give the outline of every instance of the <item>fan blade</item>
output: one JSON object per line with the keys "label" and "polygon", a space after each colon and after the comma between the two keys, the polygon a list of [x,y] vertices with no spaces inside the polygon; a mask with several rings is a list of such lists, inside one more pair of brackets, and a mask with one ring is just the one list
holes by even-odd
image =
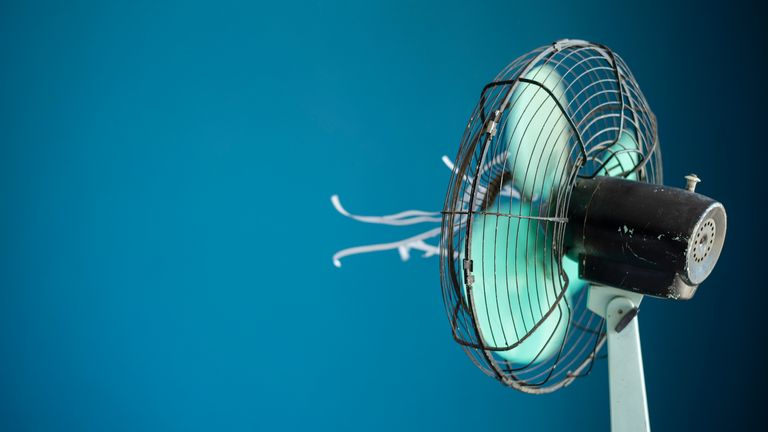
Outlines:
{"label": "fan blade", "polygon": [[[491,347],[506,347],[516,343],[528,334],[553,304],[561,289],[560,277],[552,251],[552,233],[547,234],[540,220],[514,217],[531,215],[531,207],[515,199],[498,202],[490,212],[513,215],[513,217],[478,213],[473,222],[471,245],[475,280],[471,292],[475,313],[475,318],[485,345]],[[568,308],[562,303],[540,325],[536,330],[514,349],[495,352],[502,358],[517,364],[539,363],[549,359],[558,352],[563,342],[570,319]],[[568,257],[563,257],[562,267],[570,282],[565,294],[567,302],[586,285],[578,278],[578,265]],[[467,295],[465,286],[464,291],[465,300]]]}
{"label": "fan blade", "polygon": [[[605,165],[597,174],[601,176],[619,176],[634,169],[641,160],[640,146],[636,137],[635,130],[626,128],[622,132],[617,142],[604,151],[602,158]],[[631,180],[637,180],[639,175],[635,172],[624,177]]]}
{"label": "fan blade", "polygon": [[507,146],[509,166],[512,172],[514,185],[528,200],[539,196],[545,199],[567,179],[562,177],[565,165],[570,163],[570,150],[567,145],[573,132],[563,111],[568,105],[565,95],[566,85],[560,74],[551,66],[543,65],[531,69],[524,78],[538,82],[550,92],[534,84],[519,82],[510,100],[510,107],[503,130],[503,141]]}

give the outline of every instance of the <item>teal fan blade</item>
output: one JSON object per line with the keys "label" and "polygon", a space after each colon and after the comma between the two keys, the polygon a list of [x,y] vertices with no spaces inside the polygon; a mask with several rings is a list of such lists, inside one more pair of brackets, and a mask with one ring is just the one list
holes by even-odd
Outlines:
{"label": "teal fan blade", "polygon": [[572,132],[563,110],[568,106],[565,96],[566,85],[560,74],[553,68],[545,64],[532,69],[523,77],[541,84],[544,88],[534,84],[519,82],[511,97],[509,112],[503,128],[502,138],[508,150],[508,165],[512,173],[513,183],[523,196],[529,199],[540,197],[545,199],[566,180],[561,175],[563,168],[569,161],[568,142]]}
{"label": "teal fan blade", "polygon": [[[475,281],[471,289],[475,319],[484,343],[487,347],[506,347],[516,344],[529,333],[547,311],[547,307],[560,292],[561,288],[559,271],[552,255],[552,233],[546,233],[537,220],[515,217],[532,215],[530,206],[516,200],[500,200],[491,212],[504,215],[478,214],[474,220],[471,240]],[[515,364],[539,363],[551,359],[559,350],[563,342],[570,320],[568,309],[562,301],[539,327],[516,347],[505,351],[495,351],[499,356]],[[572,305],[572,299],[586,284],[578,278],[578,264],[564,255],[562,266],[570,282],[565,293],[565,300]],[[465,300],[467,295],[464,287]]]}
{"label": "teal fan blade", "polygon": [[[605,154],[603,158],[605,165],[597,174],[601,176],[621,176],[622,174],[630,171],[637,166],[641,159],[641,155],[639,143],[633,130],[624,128],[617,142],[604,152]],[[638,175],[636,171],[625,176],[625,178],[632,180],[638,180]]]}

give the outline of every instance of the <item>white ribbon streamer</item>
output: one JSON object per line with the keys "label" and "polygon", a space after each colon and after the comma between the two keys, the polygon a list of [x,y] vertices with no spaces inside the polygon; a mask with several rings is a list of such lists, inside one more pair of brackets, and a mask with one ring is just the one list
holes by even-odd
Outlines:
{"label": "white ribbon streamer", "polygon": [[[333,255],[333,262],[336,267],[341,267],[341,258],[354,255],[391,250],[397,250],[402,261],[409,261],[411,249],[424,252],[422,257],[426,258],[440,254],[440,246],[428,244],[424,240],[439,237],[441,233],[441,227],[435,227],[415,236],[393,242],[360,246],[344,249]],[[390,215],[378,216],[370,216],[356,215],[349,212],[342,206],[339,196],[334,194],[330,197],[332,204],[337,211],[344,216],[360,222],[394,226],[404,226],[422,223],[442,223],[441,212],[430,212],[418,210],[408,210]],[[505,163],[505,158],[501,154],[482,167],[478,175],[482,175],[500,163]],[[520,193],[509,185],[502,187],[500,192],[501,196],[520,198]],[[485,187],[479,186],[473,205],[475,207],[479,206],[482,202],[487,191]],[[450,170],[455,172],[455,166],[449,158],[444,155],[441,160]],[[455,215],[460,220],[455,225],[455,229],[462,227],[467,215]],[[471,184],[472,179],[464,175],[462,180]],[[464,194],[470,194],[469,187]]]}

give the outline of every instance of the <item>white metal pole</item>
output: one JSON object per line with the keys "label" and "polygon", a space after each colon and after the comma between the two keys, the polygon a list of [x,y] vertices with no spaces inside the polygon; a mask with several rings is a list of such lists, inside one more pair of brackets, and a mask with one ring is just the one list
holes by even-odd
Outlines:
{"label": "white metal pole", "polygon": [[605,310],[607,333],[608,350],[611,428],[613,432],[649,432],[650,427],[643,368],[637,313],[637,305],[627,297],[618,296],[612,298],[608,303]]}

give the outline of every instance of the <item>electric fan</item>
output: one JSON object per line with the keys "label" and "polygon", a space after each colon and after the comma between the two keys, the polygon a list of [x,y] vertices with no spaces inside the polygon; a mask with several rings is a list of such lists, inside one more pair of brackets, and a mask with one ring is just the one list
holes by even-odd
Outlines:
{"label": "electric fan", "polygon": [[[603,45],[577,40],[561,40],[518,58],[482,89],[480,99],[467,125],[454,163],[444,158],[452,173],[441,214],[413,210],[380,217],[350,215],[335,195],[331,200],[339,212],[362,222],[402,225],[440,221],[442,226],[398,242],[346,249],[333,256],[338,267],[343,256],[396,248],[405,261],[411,249],[423,250],[426,256],[439,256],[442,293],[453,336],[479,368],[502,383],[523,392],[539,394],[553,392],[588,374],[602,347],[607,344],[612,429],[616,431],[649,431],[649,423],[637,319],[640,303],[645,295],[670,299],[690,299],[715,266],[721,252],[726,230],[726,213],[721,204],[694,191],[699,178],[690,174],[685,190],[662,186],[661,156],[655,118],[629,69],[621,58]],[[428,245],[424,240],[440,235],[440,246]]]}
{"label": "electric fan", "polygon": [[[726,214],[721,204],[694,191],[698,178],[689,175],[687,190],[662,186],[662,169],[655,117],[624,61],[605,46],[578,40],[562,40],[516,59],[484,88],[462,139],[443,208],[440,270],[443,295],[454,337],[481,369],[510,387],[529,393],[547,393],[563,387],[589,372],[600,348],[607,340],[612,424],[614,430],[649,430],[637,317],[643,295],[674,299],[690,299],[712,270],[720,254],[726,230]],[[508,186],[514,193],[499,193]]]}

